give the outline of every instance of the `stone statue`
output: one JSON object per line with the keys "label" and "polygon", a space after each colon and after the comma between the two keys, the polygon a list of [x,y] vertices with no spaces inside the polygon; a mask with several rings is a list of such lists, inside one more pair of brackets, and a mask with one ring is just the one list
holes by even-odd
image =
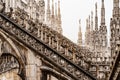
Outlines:
{"label": "stone statue", "polygon": [[3,13],[5,12],[5,3],[0,3],[0,12]]}
{"label": "stone statue", "polygon": [[11,7],[10,6],[10,11],[8,15],[9,18],[12,17],[13,12],[13,8]]}

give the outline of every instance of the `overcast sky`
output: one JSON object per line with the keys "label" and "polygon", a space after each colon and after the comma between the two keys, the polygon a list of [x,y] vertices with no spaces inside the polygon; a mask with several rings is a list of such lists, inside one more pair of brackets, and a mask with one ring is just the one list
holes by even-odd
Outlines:
{"label": "overcast sky", "polygon": [[[81,19],[82,32],[84,33],[85,31],[86,23],[86,19],[91,13],[92,10],[93,12],[93,14],[95,14],[95,5],[96,1],[98,5],[98,10],[99,26],[100,24],[100,17],[101,11],[100,13],[101,9],[101,0],[60,0],[61,4],[61,11],[62,21],[63,35],[65,36],[74,42],[77,43],[78,35],[79,23],[79,19]],[[113,1],[111,0],[104,0],[105,2],[106,19],[106,24],[108,29],[109,29],[110,19],[112,17]],[[94,17],[93,15],[93,20],[94,18]],[[56,1],[58,0],[53,0]]]}

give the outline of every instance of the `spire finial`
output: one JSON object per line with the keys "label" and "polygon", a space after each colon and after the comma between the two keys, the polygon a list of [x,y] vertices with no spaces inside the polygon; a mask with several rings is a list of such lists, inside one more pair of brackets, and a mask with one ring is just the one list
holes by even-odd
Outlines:
{"label": "spire finial", "polygon": [[90,28],[90,14],[89,16],[89,21],[88,19],[89,26]]}
{"label": "spire finial", "polygon": [[93,31],[93,11],[91,11],[91,31]]}
{"label": "spire finial", "polygon": [[96,13],[96,17],[97,15],[97,3],[96,1],[95,7]]}
{"label": "spire finial", "polygon": [[104,8],[104,0],[102,0],[102,8]]}
{"label": "spire finial", "polygon": [[79,28],[78,37],[78,41],[77,41],[79,46],[83,45],[82,44],[82,37],[81,24],[81,19],[79,19]]}
{"label": "spire finial", "polygon": [[113,3],[113,8],[114,6],[113,11],[113,17],[119,17],[119,0],[114,0]]}
{"label": "spire finial", "polygon": [[86,20],[86,30],[87,30],[89,25],[88,22],[88,17]]}
{"label": "spire finial", "polygon": [[104,0],[102,0],[102,4],[101,11],[101,25],[105,25],[105,11],[104,4]]}
{"label": "spire finial", "polygon": [[95,30],[98,30],[98,21],[97,10],[97,3],[96,1],[95,8],[96,6],[95,11],[96,12],[95,19]]}
{"label": "spire finial", "polygon": [[62,33],[62,28],[61,24],[62,24],[61,20],[61,16],[60,5],[60,0],[58,0],[58,21],[59,27],[58,25],[59,31],[59,33]]}
{"label": "spire finial", "polygon": [[57,3],[55,3],[55,14],[57,17],[58,12],[57,14]]}
{"label": "spire finial", "polygon": [[47,0],[47,10],[46,17],[46,21],[48,24],[49,26],[50,22],[50,17],[51,13],[50,6],[50,0]]}
{"label": "spire finial", "polygon": [[54,17],[54,0],[52,0],[52,14]]}
{"label": "spire finial", "polygon": [[62,16],[61,15],[60,8],[60,1],[58,0],[58,15]]}
{"label": "spire finial", "polygon": [[81,19],[79,19],[79,30],[81,33]]}
{"label": "spire finial", "polygon": [[79,23],[81,26],[81,19],[79,19]]}

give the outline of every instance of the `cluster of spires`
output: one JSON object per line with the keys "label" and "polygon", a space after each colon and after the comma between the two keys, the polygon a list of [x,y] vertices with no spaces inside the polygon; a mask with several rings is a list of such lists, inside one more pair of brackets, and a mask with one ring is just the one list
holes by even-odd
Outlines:
{"label": "cluster of spires", "polygon": [[[95,72],[97,72],[96,75],[97,73],[97,78],[101,80],[107,80],[108,77],[109,79],[108,80],[112,79],[111,77],[110,79],[108,75],[110,71],[111,67],[108,65],[105,65],[107,64],[112,64],[110,63],[108,62],[114,62],[116,55],[116,48],[120,42],[120,9],[119,0],[112,0],[113,2],[113,9],[112,18],[110,20],[110,27],[109,25],[111,33],[110,40],[110,49],[107,44],[108,44],[107,35],[107,29],[105,19],[105,11],[104,0],[100,0],[102,1],[101,10],[101,20],[99,28],[98,27],[98,23],[97,6],[97,2],[95,5],[95,29],[93,29],[93,12],[91,12],[91,22],[90,20],[90,16],[87,20],[86,18],[86,33],[85,37],[86,42],[85,46],[90,46],[90,51],[92,46],[92,52],[93,50],[94,54],[91,54],[90,57],[94,58],[91,61],[93,60],[93,64],[94,63],[96,64],[94,64],[97,69]],[[81,24],[80,22],[79,24],[80,28],[79,26],[78,40],[78,44],[79,46],[83,45],[82,39]],[[104,66],[103,64],[101,69],[101,62],[104,61],[101,59],[104,59],[106,63],[102,63],[104,64],[105,64]],[[118,75],[115,76],[117,77],[113,76],[115,80],[116,80]],[[103,78],[102,74],[106,76]],[[90,33],[89,31],[90,29]],[[97,64],[95,63],[97,62]],[[100,65],[99,63],[100,61]],[[110,65],[112,66],[114,65]],[[86,43],[87,42],[89,43]],[[108,71],[105,71],[106,70]]]}
{"label": "cluster of spires", "polygon": [[[94,33],[98,31],[99,31],[100,28],[105,27],[106,29],[105,22],[105,11],[104,4],[104,0],[102,0],[101,13],[101,22],[99,30],[98,27],[98,20],[97,7],[97,2],[95,5],[95,30],[93,27],[93,11],[91,11],[91,18],[89,14],[89,16],[86,20],[86,27],[85,40],[85,44],[84,45],[89,45],[91,46],[94,41],[94,43],[97,41],[93,40],[97,37],[98,39],[99,35],[93,35],[98,33]],[[79,23],[79,27],[78,40],[78,45],[80,45],[80,46],[84,44],[83,43],[82,40],[83,42],[82,38],[81,25],[81,24],[82,23]],[[104,34],[107,35],[107,34],[108,33]],[[79,21],[81,21],[80,19]]]}
{"label": "cluster of spires", "polygon": [[[51,0],[47,0],[47,8],[46,17],[46,21],[47,25],[51,27],[53,30],[57,30],[57,32],[62,34],[61,20],[61,16],[60,7],[60,1],[58,0],[57,4],[56,2],[54,6],[54,0],[52,0],[52,6],[51,6],[50,1]],[[51,8],[50,10],[50,5],[51,7]]]}

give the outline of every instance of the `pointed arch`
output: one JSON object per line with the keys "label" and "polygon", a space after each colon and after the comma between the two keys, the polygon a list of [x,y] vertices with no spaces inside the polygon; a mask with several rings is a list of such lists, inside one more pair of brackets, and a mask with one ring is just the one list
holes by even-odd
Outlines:
{"label": "pointed arch", "polygon": [[[22,57],[20,52],[17,48],[13,41],[9,38],[8,37],[4,32],[0,30],[0,34],[1,38],[3,38],[10,46],[14,51],[15,53],[14,54],[10,53],[11,54],[16,57],[18,61],[20,64],[18,75],[21,76],[19,77],[23,76],[23,72],[25,67],[25,62]],[[1,55],[4,54],[3,52]]]}

